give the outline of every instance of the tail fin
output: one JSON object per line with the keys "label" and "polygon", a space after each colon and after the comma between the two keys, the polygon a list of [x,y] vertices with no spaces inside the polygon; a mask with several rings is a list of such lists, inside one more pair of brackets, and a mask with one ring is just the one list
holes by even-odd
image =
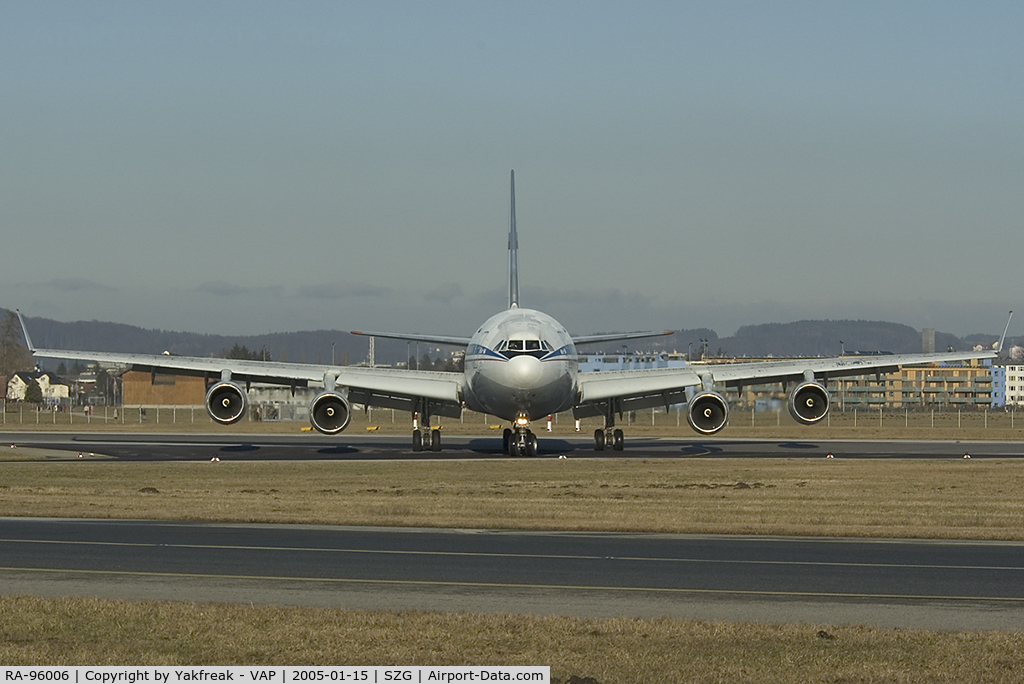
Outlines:
{"label": "tail fin", "polygon": [[21,325],[27,349],[34,354],[35,348],[31,340],[26,326],[20,310],[16,309],[15,312],[18,318]]}
{"label": "tail fin", "polygon": [[998,342],[997,353],[1002,353],[1004,343],[1010,322],[1012,318],[1013,311],[1010,310],[1007,322],[1001,337]]}
{"label": "tail fin", "polygon": [[509,280],[508,305],[510,309],[519,307],[518,251],[518,241],[516,229],[515,202],[514,170],[511,170],[511,179],[510,223],[508,244],[509,254],[509,267],[508,272]]}

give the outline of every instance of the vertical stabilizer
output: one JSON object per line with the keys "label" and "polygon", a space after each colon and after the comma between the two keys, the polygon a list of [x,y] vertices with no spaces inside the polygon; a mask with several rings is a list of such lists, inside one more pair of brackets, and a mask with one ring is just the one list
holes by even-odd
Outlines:
{"label": "vertical stabilizer", "polygon": [[1003,334],[998,342],[997,353],[1002,353],[1004,343],[1010,322],[1012,318],[1013,311],[1010,310],[1007,322],[1004,328]]}
{"label": "vertical stabilizer", "polygon": [[508,272],[509,280],[508,303],[509,308],[518,308],[519,302],[518,256],[518,241],[516,229],[515,200],[514,170],[511,170],[511,179],[510,222],[508,243],[509,255],[509,267]]}

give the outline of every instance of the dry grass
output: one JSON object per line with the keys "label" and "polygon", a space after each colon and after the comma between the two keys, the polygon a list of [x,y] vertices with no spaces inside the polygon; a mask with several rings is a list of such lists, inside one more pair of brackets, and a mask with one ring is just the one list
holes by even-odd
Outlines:
{"label": "dry grass", "polygon": [[[906,460],[629,460],[572,458],[568,460],[398,461],[117,463],[95,461],[4,463],[0,469],[0,515],[188,519],[417,526],[1024,539],[1024,461],[928,461]],[[757,625],[690,621],[378,612],[0,596],[0,664],[269,664],[550,665],[555,681],[622,682],[1018,682],[1024,680],[1024,634],[950,633],[820,625]]]}
{"label": "dry grass", "polygon": [[949,538],[1024,540],[1024,460],[958,460],[652,459],[601,459],[554,460],[243,462],[127,463],[87,461],[3,464],[0,486],[0,516],[127,518],[364,525],[700,533]]}
{"label": "dry grass", "polygon": [[589,677],[600,684],[664,682],[748,682],[753,683],[864,682],[1019,682],[1024,675],[1024,633],[946,633],[821,625],[782,626],[673,620],[597,619],[496,615],[371,612],[330,609],[258,607],[180,603],[0,597],[0,665],[196,665],[305,664],[328,665],[550,665],[553,680],[564,682]]}

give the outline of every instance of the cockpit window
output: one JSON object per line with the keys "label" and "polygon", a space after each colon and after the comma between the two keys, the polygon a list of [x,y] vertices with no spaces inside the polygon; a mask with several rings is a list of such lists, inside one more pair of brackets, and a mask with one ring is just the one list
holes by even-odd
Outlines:
{"label": "cockpit window", "polygon": [[526,354],[539,358],[545,355],[552,350],[551,345],[544,340],[530,339],[520,339],[516,340],[508,340],[500,342],[496,347],[496,351],[502,353],[507,357],[511,358],[515,356]]}

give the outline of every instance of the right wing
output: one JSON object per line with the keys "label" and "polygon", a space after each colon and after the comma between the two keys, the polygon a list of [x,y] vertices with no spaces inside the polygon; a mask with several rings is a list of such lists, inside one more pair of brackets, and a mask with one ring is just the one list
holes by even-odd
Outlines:
{"label": "right wing", "polygon": [[453,345],[467,347],[470,342],[470,338],[464,337],[412,334],[405,334],[378,332],[360,331],[350,331],[351,334],[362,336],[369,336],[408,341]]}
{"label": "right wing", "polygon": [[283,362],[147,354],[38,349],[33,346],[21,315],[18,311],[27,345],[34,356],[60,359],[90,361],[126,366],[132,369],[151,372],[164,371],[185,375],[201,376],[210,381],[225,379],[244,384],[256,382],[306,388],[310,382],[327,382],[348,388],[348,397],[351,402],[402,410],[423,411],[453,417],[461,416],[462,373]]}

